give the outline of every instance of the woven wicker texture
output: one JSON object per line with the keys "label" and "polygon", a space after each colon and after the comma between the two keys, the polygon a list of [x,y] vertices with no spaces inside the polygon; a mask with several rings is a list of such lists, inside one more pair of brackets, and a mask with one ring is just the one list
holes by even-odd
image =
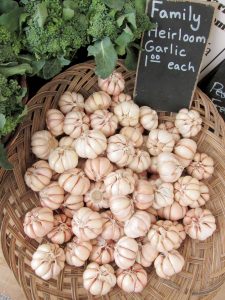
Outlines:
{"label": "woven wicker texture", "polygon": [[[9,147],[10,160],[14,165],[14,171],[2,173],[0,192],[0,204],[1,240],[4,255],[7,262],[24,291],[27,299],[32,300],[36,299],[41,300],[93,299],[82,287],[82,268],[73,268],[68,265],[57,279],[46,282],[35,276],[30,266],[31,257],[37,246],[37,242],[30,239],[23,234],[23,217],[26,212],[39,204],[38,198],[25,184],[23,177],[26,170],[35,160],[30,149],[30,140],[33,133],[44,128],[46,111],[51,107],[56,107],[60,96],[65,90],[81,92],[85,97],[98,90],[96,77],[94,73],[94,64],[90,62],[74,66],[56,77],[42,88],[37,95],[28,102],[29,113],[26,119],[19,128]],[[210,154],[216,162],[214,175],[210,180],[211,201],[206,205],[217,218],[217,230],[212,237],[203,242],[196,242],[187,238],[181,250],[186,262],[183,271],[169,280],[163,280],[156,276],[153,266],[148,269],[149,277],[148,285],[141,295],[129,295],[116,288],[108,295],[100,299],[122,300],[126,299],[161,300],[165,299],[169,300],[180,299],[178,300],[195,299],[212,299],[225,280],[225,175],[225,161],[224,157],[225,141],[225,129],[224,124],[215,108],[203,93],[197,89],[192,107],[201,113],[203,120],[203,129],[197,139],[199,150]],[[126,80],[126,92],[132,93],[136,73],[127,71],[120,63],[117,70],[122,72]],[[173,120],[173,115],[161,113],[160,120]]]}

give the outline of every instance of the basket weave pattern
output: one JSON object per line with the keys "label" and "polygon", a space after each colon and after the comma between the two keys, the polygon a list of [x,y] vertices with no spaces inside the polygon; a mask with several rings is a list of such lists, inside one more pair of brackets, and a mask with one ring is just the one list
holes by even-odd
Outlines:
{"label": "basket weave pattern", "polygon": [[[1,241],[3,252],[7,262],[25,293],[28,300],[74,300],[97,299],[86,293],[82,286],[82,268],[75,268],[67,265],[60,275],[56,280],[50,280],[46,282],[36,276],[30,266],[32,254],[38,246],[37,242],[26,237],[23,231],[23,217],[27,211],[40,204],[37,196],[25,184],[23,177],[26,170],[36,159],[31,152],[30,145],[31,135],[36,131],[45,128],[45,114],[49,108],[56,107],[60,96],[66,90],[80,92],[85,97],[98,90],[97,79],[94,73],[94,65],[91,61],[71,68],[56,77],[42,88],[28,103],[29,114],[19,128],[18,133],[9,146],[10,161],[14,164],[14,171],[2,172],[0,180],[0,211],[1,233]],[[216,109],[202,92],[197,90],[192,104],[193,108],[200,112],[203,119],[203,129],[196,139],[199,151],[208,153],[215,161],[215,172],[209,182],[210,186],[211,200],[207,205],[216,217],[217,223],[217,230],[212,237],[203,242],[196,242],[187,238],[181,250],[186,262],[183,271],[169,280],[160,279],[155,273],[153,267],[148,268],[148,284],[142,294],[130,295],[124,293],[119,288],[115,288],[110,294],[100,299],[122,300],[127,299],[158,300],[172,300],[203,299],[208,300],[213,298],[225,280],[225,175],[225,161],[224,157],[225,141],[225,126]],[[127,71],[119,62],[118,71],[122,72],[126,81],[126,92],[132,94],[134,85],[135,73]],[[160,121],[175,119],[172,114],[160,113]]]}

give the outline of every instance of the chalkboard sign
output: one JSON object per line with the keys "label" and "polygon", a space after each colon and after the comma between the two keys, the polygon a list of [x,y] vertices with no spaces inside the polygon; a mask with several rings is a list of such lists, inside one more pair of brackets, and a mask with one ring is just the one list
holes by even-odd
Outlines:
{"label": "chalkboard sign", "polygon": [[175,1],[153,0],[147,4],[147,12],[152,21],[157,25],[150,31],[144,33],[142,40],[142,51],[140,51],[134,95],[135,102],[141,105],[147,105],[157,110],[176,112],[183,107],[189,107],[190,101],[194,92],[201,63],[212,23],[215,8],[205,2],[200,3],[183,1],[181,2]]}

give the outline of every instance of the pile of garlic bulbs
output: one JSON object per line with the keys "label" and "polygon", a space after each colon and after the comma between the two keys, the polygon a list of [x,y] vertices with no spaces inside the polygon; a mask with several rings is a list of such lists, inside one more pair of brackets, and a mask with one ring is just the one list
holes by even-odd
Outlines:
{"label": "pile of garlic bulbs", "polygon": [[200,132],[202,121],[199,113],[193,110],[183,109],[178,112],[174,122],[159,123],[157,112],[146,106],[140,107],[132,101],[131,96],[123,93],[126,84],[121,73],[115,72],[106,80],[98,79],[98,85],[101,91],[93,93],[85,101],[81,94],[67,91],[59,98],[58,109],[49,109],[46,115],[47,129],[35,132],[31,140],[32,151],[39,160],[25,172],[25,181],[28,187],[39,194],[40,206],[33,209],[24,216],[24,231],[28,237],[38,240],[45,237],[48,241],[40,245],[32,256],[31,266],[37,275],[46,280],[57,277],[66,263],[74,267],[80,267],[87,265],[83,275],[83,285],[92,295],[106,295],[116,284],[124,291],[130,293],[142,292],[147,283],[147,273],[145,269],[153,264],[158,276],[167,279],[182,270],[185,260],[178,250],[187,235],[193,239],[202,241],[212,235],[216,228],[215,219],[211,212],[203,207],[209,199],[209,188],[205,182],[214,172],[214,163],[211,157],[204,153],[197,152],[197,144],[192,138]]}

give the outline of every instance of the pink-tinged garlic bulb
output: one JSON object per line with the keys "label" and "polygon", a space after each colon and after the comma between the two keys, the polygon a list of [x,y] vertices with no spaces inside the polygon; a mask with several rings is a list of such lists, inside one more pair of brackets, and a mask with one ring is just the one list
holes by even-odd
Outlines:
{"label": "pink-tinged garlic bulb", "polygon": [[68,193],[68,194],[65,195],[64,200],[62,204],[61,208],[67,208],[71,210],[75,211],[79,209],[84,206],[83,195],[73,195]]}
{"label": "pink-tinged garlic bulb", "polygon": [[119,195],[118,196],[114,196],[110,198],[110,209],[113,214],[117,220],[121,222],[125,222],[127,220],[133,215],[134,211],[134,207],[133,200],[127,196]]}
{"label": "pink-tinged garlic bulb", "polygon": [[202,127],[202,120],[200,115],[199,112],[198,112],[194,110],[189,110],[185,108],[183,109],[181,109],[176,116],[175,122],[175,126],[176,126],[180,133],[183,137],[188,138],[196,136],[200,131]]}
{"label": "pink-tinged garlic bulb", "polygon": [[51,170],[49,165],[46,161],[42,160],[35,162],[30,168],[28,168],[24,176],[24,178],[26,185],[34,191],[40,191],[50,183],[52,176],[52,170]]}
{"label": "pink-tinged garlic bulb", "polygon": [[47,160],[52,150],[53,150],[58,146],[58,142],[55,138],[49,131],[45,130],[41,130],[36,132],[32,135],[31,142],[32,151],[36,156],[37,157],[41,159]]}
{"label": "pink-tinged garlic bulb", "polygon": [[73,148],[67,147],[59,147],[57,148],[51,152],[48,159],[51,169],[58,173],[62,173],[65,171],[76,167],[78,163],[78,157],[76,153]]}
{"label": "pink-tinged garlic bulb", "polygon": [[107,140],[105,136],[101,131],[97,130],[87,130],[79,137],[75,140],[74,145],[76,151],[79,157],[93,159],[104,152],[106,150],[107,146]]}
{"label": "pink-tinged garlic bulb", "polygon": [[43,207],[47,207],[53,210],[55,210],[59,208],[63,202],[64,200],[64,192],[63,188],[59,186],[58,182],[54,181],[47,186],[39,192],[39,196],[41,204]]}
{"label": "pink-tinged garlic bulb", "polygon": [[106,137],[112,136],[115,132],[118,126],[118,120],[116,116],[112,113],[107,110],[97,110],[92,114],[90,115],[91,125],[91,126],[93,129],[101,131]]}
{"label": "pink-tinged garlic bulb", "polygon": [[151,163],[151,159],[149,153],[143,150],[137,149],[136,148],[135,153],[133,159],[128,166],[129,168],[137,173],[141,173],[149,168]]}
{"label": "pink-tinged garlic bulb", "polygon": [[60,245],[49,243],[47,244],[43,244],[38,246],[37,250],[33,253],[31,264],[31,268],[35,271],[35,274],[45,280],[48,280],[52,278],[56,278],[64,267],[65,263],[65,254],[63,249],[58,246]]}
{"label": "pink-tinged garlic bulb", "polygon": [[72,266],[79,267],[83,266],[88,259],[90,255],[92,249],[92,245],[90,241],[82,241],[80,240],[76,237],[74,237],[72,241],[66,244],[65,251],[66,262],[70,265]]}
{"label": "pink-tinged garlic bulb", "polygon": [[163,253],[167,251],[170,251],[174,249],[178,249],[181,245],[186,236],[183,225],[177,222],[173,222],[168,220],[165,221],[161,220],[156,222],[156,224],[152,225],[148,233],[148,238],[152,246],[158,251]]}
{"label": "pink-tinged garlic bulb", "polygon": [[62,205],[61,209],[63,214],[64,214],[68,217],[72,219],[74,214],[76,211],[77,210],[72,210],[66,207],[63,207]]}
{"label": "pink-tinged garlic bulb", "polygon": [[172,134],[172,135],[174,139],[176,144],[180,139],[180,135],[178,130],[175,126],[174,122],[168,121],[166,121],[166,122],[159,125],[158,128],[164,130],[165,130]]}
{"label": "pink-tinged garlic bulb", "polygon": [[95,183],[91,183],[91,185],[89,191],[85,194],[84,199],[85,204],[86,202],[86,206],[90,208],[95,211],[100,211],[98,210],[109,208],[109,195],[106,191],[106,189],[104,183],[105,182],[97,182]]}
{"label": "pink-tinged garlic bulb", "polygon": [[164,182],[160,179],[155,180],[151,181],[152,184],[154,189],[154,200],[152,206],[153,208],[158,209],[171,205],[174,201],[174,189],[173,184]]}
{"label": "pink-tinged garlic bulb", "polygon": [[63,134],[64,116],[61,111],[60,111],[57,109],[49,109],[46,114],[46,124],[48,129],[54,136],[58,136]]}
{"label": "pink-tinged garlic bulb", "polygon": [[141,293],[144,289],[146,286],[148,281],[147,277],[147,273],[144,269],[140,264],[135,263],[130,269],[125,270],[121,269],[118,269],[116,273],[117,275],[117,283],[120,288],[124,291],[128,293]]}
{"label": "pink-tinged garlic bulb", "polygon": [[159,217],[162,218],[173,221],[175,221],[183,219],[187,211],[187,207],[181,206],[178,202],[174,201],[172,205],[168,206],[162,208],[157,211]]}
{"label": "pink-tinged garlic bulb", "polygon": [[158,116],[156,111],[151,109],[151,108],[147,106],[144,106],[140,107],[140,122],[141,124],[145,129],[151,131],[149,130],[156,129],[158,126]]}
{"label": "pink-tinged garlic bulb", "polygon": [[65,91],[61,96],[58,103],[60,110],[65,114],[66,114],[73,110],[76,111],[83,111],[84,109],[84,98],[80,93]]}
{"label": "pink-tinged garlic bulb", "polygon": [[164,152],[159,155],[157,160],[158,164],[157,170],[158,170],[160,177],[164,182],[167,182],[172,183],[178,180],[181,176],[184,169],[177,157],[173,154],[168,152]]}
{"label": "pink-tinged garlic bulb", "polygon": [[138,147],[139,149],[143,143],[143,137],[139,129],[132,127],[124,127],[120,130],[120,134],[124,135],[126,138],[132,142],[134,147]]}
{"label": "pink-tinged garlic bulb", "polygon": [[210,195],[208,186],[201,182],[199,182],[200,197],[199,197],[197,201],[194,202],[189,205],[191,208],[195,208],[205,205],[206,202],[210,200]]}
{"label": "pink-tinged garlic bulb", "polygon": [[120,239],[118,241],[115,246],[114,252],[114,256],[115,262],[118,267],[122,269],[127,269],[134,265],[135,261],[138,251],[138,244],[135,239],[124,236]]}
{"label": "pink-tinged garlic bulb", "polygon": [[74,168],[66,171],[62,174],[60,176],[58,181],[60,186],[67,192],[73,195],[77,196],[86,194],[90,187],[90,181],[82,170],[78,168]]}
{"label": "pink-tinged garlic bulb", "polygon": [[116,105],[114,109],[114,113],[117,117],[121,126],[132,126],[132,127],[137,125],[139,121],[139,106],[132,101],[124,101],[126,102],[122,102]]}
{"label": "pink-tinged garlic bulb", "polygon": [[49,232],[47,236],[51,241],[52,243],[57,244],[62,244],[69,241],[73,235],[72,229],[71,226],[71,218],[69,218],[65,215],[63,214],[59,214],[54,216],[54,225],[53,229]]}
{"label": "pink-tinged garlic bulb", "polygon": [[150,154],[154,156],[158,156],[160,153],[165,152],[172,152],[175,142],[171,133],[170,133],[165,130],[158,129],[154,129],[150,131],[146,144],[147,147]]}
{"label": "pink-tinged garlic bulb", "polygon": [[31,238],[35,239],[39,237],[43,237],[51,231],[53,227],[54,222],[53,213],[49,208],[45,207],[37,207],[26,213],[23,225],[25,234]]}
{"label": "pink-tinged garlic bulb", "polygon": [[85,109],[86,113],[91,114],[98,110],[108,109],[111,103],[111,98],[108,94],[103,91],[98,91],[100,92],[96,92],[89,96],[85,102]]}
{"label": "pink-tinged garlic bulb", "polygon": [[59,141],[59,147],[69,147],[73,148],[73,145],[75,140],[69,136],[64,136],[66,137],[62,137]]}
{"label": "pink-tinged garlic bulb", "polygon": [[151,157],[151,163],[148,169],[148,173],[149,172],[153,174],[158,174],[158,156],[154,156],[156,157]]}
{"label": "pink-tinged garlic bulb", "polygon": [[150,215],[146,212],[141,210],[137,210],[130,219],[126,221],[124,227],[124,231],[127,237],[136,238],[146,236],[146,235],[149,230],[151,224],[151,220]]}
{"label": "pink-tinged garlic bulb", "polygon": [[113,112],[114,111],[114,107],[118,104],[122,102],[129,101],[133,100],[131,99],[133,98],[129,95],[124,93],[120,93],[119,95],[115,96],[112,97],[112,101],[110,106],[110,110]]}
{"label": "pink-tinged garlic bulb", "polygon": [[103,296],[110,292],[116,284],[116,277],[114,273],[114,270],[112,266],[108,264],[102,265],[101,266],[95,262],[91,262],[87,267],[83,274],[83,285],[85,289],[95,296]]}
{"label": "pink-tinged garlic bulb", "polygon": [[104,79],[98,77],[98,85],[100,89],[110,95],[117,96],[122,93],[125,87],[125,81],[123,77],[122,73],[114,71],[110,76]]}
{"label": "pink-tinged garlic bulb", "polygon": [[153,188],[150,182],[146,180],[138,180],[137,182],[136,180],[135,189],[133,195],[133,199],[135,207],[136,207],[139,209],[140,209],[144,210],[148,208],[152,205],[154,198],[154,193]]}
{"label": "pink-tinged garlic bulb", "polygon": [[102,238],[106,240],[112,240],[116,241],[122,237],[124,235],[123,224],[118,221],[113,215],[110,210],[109,210],[102,212],[101,215],[103,222],[103,230],[101,234]]}
{"label": "pink-tinged garlic bulb", "polygon": [[94,159],[87,159],[85,163],[84,170],[85,174],[87,175],[89,179],[97,182],[99,181],[103,181],[108,174],[113,171],[113,166],[109,160],[105,157],[98,157]]}
{"label": "pink-tinged garlic bulb", "polygon": [[107,156],[110,161],[116,164],[120,167],[123,167],[129,165],[133,158],[135,153],[135,150],[133,145],[126,137],[121,134],[117,134],[113,136],[112,136],[108,139]]}
{"label": "pink-tinged garlic bulb", "polygon": [[197,150],[197,145],[195,141],[191,139],[186,138],[182,138],[184,139],[179,140],[177,144],[176,144],[174,148],[174,152],[181,163],[184,167],[188,167],[191,162],[192,161]]}
{"label": "pink-tinged garlic bulb", "polygon": [[157,210],[152,207],[150,207],[145,210],[145,211],[149,213],[151,221],[151,224],[155,224],[157,221],[157,219],[158,215]]}
{"label": "pink-tinged garlic bulb", "polygon": [[144,267],[150,267],[158,255],[159,253],[151,244],[147,237],[142,237],[137,239],[138,247],[138,251],[136,259],[136,262],[140,264]]}
{"label": "pink-tinged garlic bulb", "polygon": [[132,127],[133,128],[139,130],[141,134],[143,134],[145,129],[144,128],[139,122],[138,124]]}
{"label": "pink-tinged garlic bulb", "polygon": [[155,268],[156,270],[156,274],[160,277],[166,279],[168,279],[175,274],[180,273],[185,263],[183,256],[176,250],[172,250],[171,252],[167,252],[159,254],[154,263]]}
{"label": "pink-tinged garlic bulb", "polygon": [[201,241],[205,240],[213,234],[216,229],[215,217],[212,214],[208,209],[197,208],[189,210],[186,214],[186,215],[183,220],[183,225],[184,223],[186,233],[193,239],[196,239]]}
{"label": "pink-tinged garlic bulb", "polygon": [[84,241],[88,241],[97,237],[102,232],[103,222],[101,216],[98,212],[93,211],[89,208],[87,207],[83,207],[74,213],[72,223],[72,228],[73,232],[80,240]]}
{"label": "pink-tinged garlic bulb", "polygon": [[207,179],[211,177],[214,171],[214,162],[212,158],[206,154],[204,153],[196,153],[194,157],[192,162],[190,164],[187,169],[188,174],[198,179],[199,180],[203,180]]}
{"label": "pink-tinged garlic bulb", "polygon": [[72,111],[68,113],[67,113],[65,117],[63,129],[64,132],[72,138],[75,139],[79,137],[82,133],[88,130],[89,130],[90,123],[90,119],[89,118],[84,112],[80,111]]}
{"label": "pink-tinged garlic bulb", "polygon": [[183,176],[185,177],[180,177],[177,182],[175,182],[174,186],[174,190],[175,200],[179,202],[182,206],[189,206],[197,202],[200,197],[200,183],[197,179],[190,176]]}
{"label": "pink-tinged garlic bulb", "polygon": [[119,169],[115,171],[108,174],[104,180],[105,187],[107,193],[113,195],[111,196],[122,195],[126,195],[131,194],[134,190],[135,180],[133,172],[129,169]]}
{"label": "pink-tinged garlic bulb", "polygon": [[92,241],[92,245],[93,247],[90,256],[90,261],[93,261],[101,265],[104,264],[106,264],[114,261],[114,250],[115,242],[112,240],[105,240],[100,236],[96,238],[98,239]]}

